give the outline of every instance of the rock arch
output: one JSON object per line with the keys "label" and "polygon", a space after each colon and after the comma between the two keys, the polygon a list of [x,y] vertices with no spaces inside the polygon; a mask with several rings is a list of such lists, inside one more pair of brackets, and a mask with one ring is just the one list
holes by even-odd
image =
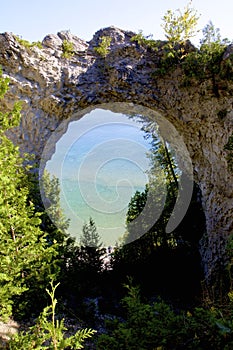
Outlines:
{"label": "rock arch", "polygon": [[[43,39],[42,48],[34,47],[28,48],[19,43],[15,36],[11,33],[0,34],[0,62],[4,75],[11,78],[10,87],[2,107],[5,111],[19,98],[23,103],[21,126],[8,134],[20,147],[21,151],[32,152],[39,160],[47,140],[57,128],[63,120],[85,113],[101,105],[107,108],[112,104],[111,111],[119,104],[129,112],[129,106],[132,106],[132,111],[145,107],[167,119],[181,136],[190,154],[194,171],[194,176],[202,191],[204,212],[206,216],[207,234],[201,241],[200,249],[207,279],[213,279],[217,266],[225,263],[225,242],[233,230],[233,177],[228,167],[225,147],[233,130],[233,99],[232,95],[233,83],[227,80],[218,82],[218,91],[213,91],[212,81],[206,80],[199,83],[195,80],[188,86],[184,86],[182,68],[177,66],[175,70],[162,76],[154,76],[161,55],[130,41],[134,33],[111,27],[98,31],[90,42],[86,42],[67,32],[60,32],[56,35],[48,35]],[[106,57],[99,56],[94,50],[103,35],[111,37],[110,51]],[[62,44],[65,39],[73,43],[73,55],[69,58],[63,58]],[[222,60],[228,60],[233,49],[229,45]],[[186,50],[193,49],[190,43]],[[61,134],[67,130],[61,128]]]}

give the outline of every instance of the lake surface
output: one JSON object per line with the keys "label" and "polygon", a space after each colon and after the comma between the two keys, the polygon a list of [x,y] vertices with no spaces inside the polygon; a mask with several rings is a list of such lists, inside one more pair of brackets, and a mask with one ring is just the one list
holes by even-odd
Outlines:
{"label": "lake surface", "polygon": [[79,240],[82,229],[84,223],[88,222],[90,217],[94,220],[104,245],[115,245],[125,232],[125,220],[129,202],[136,190],[143,191],[148,180],[147,172],[150,166],[147,154],[150,147],[150,141],[145,139],[145,134],[141,130],[142,124],[124,115],[100,109],[96,109],[78,121],[70,122],[67,132],[59,141],[56,146],[56,151],[51,160],[47,162],[46,169],[60,180],[61,194],[61,206],[66,216],[70,221],[69,233]]}

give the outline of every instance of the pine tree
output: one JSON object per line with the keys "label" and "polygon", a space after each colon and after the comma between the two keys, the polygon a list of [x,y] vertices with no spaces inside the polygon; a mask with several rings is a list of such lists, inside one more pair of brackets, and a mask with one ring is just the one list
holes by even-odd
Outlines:
{"label": "pine tree", "polygon": [[81,247],[80,248],[80,260],[85,267],[92,273],[97,273],[101,272],[103,263],[103,256],[105,252],[105,249],[101,246],[103,245],[101,241],[100,242],[100,237],[95,224],[94,220],[90,217],[89,222],[90,223],[85,223],[83,226],[83,230],[80,242]]}
{"label": "pine tree", "polygon": [[[54,176],[52,176],[46,169],[41,177],[40,186],[40,192],[42,193],[43,203],[41,198],[38,194],[39,190],[37,181],[34,182],[35,196],[37,199],[37,205],[38,209],[41,213],[41,227],[48,233],[47,238],[49,245],[54,242],[58,243],[57,247],[58,257],[57,265],[59,266],[59,279],[62,283],[61,287],[63,295],[67,295],[67,289],[70,294],[70,290],[74,285],[74,280],[75,280],[79,270],[79,266],[77,257],[79,250],[78,243],[75,238],[68,233],[69,223],[69,219],[66,218],[62,210],[60,200],[60,186],[59,179]],[[46,210],[43,208],[46,207]]]}
{"label": "pine tree", "polygon": [[[20,119],[20,104],[16,103],[10,112],[4,113],[0,113],[0,211],[0,317],[4,318],[11,315],[15,297],[20,295],[26,291],[33,284],[35,289],[37,283],[44,282],[51,277],[51,265],[55,254],[54,245],[48,246],[45,233],[40,228],[40,219],[39,214],[35,213],[35,208],[29,197],[29,185],[25,160],[20,155],[19,148],[12,143],[6,135],[6,131],[11,128],[19,125]],[[1,77],[0,82],[0,97],[3,98],[8,88],[9,80]]]}
{"label": "pine tree", "polygon": [[102,246],[102,242],[100,242],[100,237],[95,224],[94,220],[91,217],[88,224],[86,223],[83,225],[82,234],[80,241],[81,246],[88,247],[94,247],[98,249]]}
{"label": "pine tree", "polygon": [[63,244],[68,238],[67,229],[69,228],[69,224],[70,220],[66,218],[62,210],[60,202],[60,187],[59,180],[56,176],[52,176],[46,169],[42,176],[40,189],[43,197],[44,203],[43,205],[39,197],[39,201],[38,205],[42,214],[42,228],[48,232],[50,241],[56,240],[59,244]]}
{"label": "pine tree", "polygon": [[144,138],[150,138],[151,146],[148,156],[150,160],[151,166],[148,172],[149,178],[149,182],[146,186],[143,192],[136,191],[136,192],[129,202],[126,220],[127,232],[124,237],[125,238],[124,243],[129,243],[135,241],[147,233],[152,245],[160,245],[167,246],[168,242],[173,240],[172,235],[168,235],[165,229],[176,201],[178,190],[178,181],[180,174],[175,158],[174,153],[164,139],[160,136],[158,131],[154,126],[154,124],[145,124],[142,130],[146,133]]}

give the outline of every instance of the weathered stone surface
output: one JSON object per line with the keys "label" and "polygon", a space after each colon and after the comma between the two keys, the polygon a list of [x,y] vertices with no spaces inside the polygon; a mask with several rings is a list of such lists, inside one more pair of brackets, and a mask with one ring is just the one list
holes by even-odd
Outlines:
{"label": "weathered stone surface", "polygon": [[[28,49],[19,44],[12,33],[0,34],[0,61],[4,75],[10,77],[11,81],[3,109],[7,111],[18,98],[23,101],[22,121],[20,127],[13,130],[8,134],[19,145],[22,152],[32,152],[40,159],[46,142],[61,122],[60,133],[56,131],[54,144],[46,155],[48,160],[53,153],[56,141],[67,130],[69,118],[76,119],[96,108],[103,108],[122,113],[143,113],[147,107],[148,116],[159,123],[161,131],[177,149],[181,146],[172,130],[168,131],[164,119],[170,121],[185,143],[192,161],[195,179],[201,187],[207,226],[207,234],[201,241],[201,252],[207,278],[212,277],[217,265],[225,263],[225,245],[227,237],[233,232],[233,177],[228,169],[224,147],[233,131],[233,82],[224,80],[218,83],[218,94],[214,93],[211,79],[200,83],[194,80],[190,86],[184,88],[182,71],[180,67],[171,73],[156,77],[152,74],[157,70],[160,57],[160,50],[157,54],[129,40],[135,34],[112,27],[97,31],[91,41],[87,43],[68,32],[61,32],[56,35],[49,34],[44,40],[42,49],[35,47]],[[105,35],[112,38],[109,54],[104,58],[98,56],[94,49],[100,42],[100,38]],[[74,43],[74,55],[69,59],[62,58],[62,43],[65,39]],[[224,56],[224,63],[233,52],[229,45]],[[189,44],[186,50],[194,50],[193,46]]]}
{"label": "weathered stone surface", "polygon": [[57,35],[53,34],[49,34],[43,39],[42,44],[44,46],[50,48],[54,50],[55,49],[61,50],[62,46],[62,39]]}

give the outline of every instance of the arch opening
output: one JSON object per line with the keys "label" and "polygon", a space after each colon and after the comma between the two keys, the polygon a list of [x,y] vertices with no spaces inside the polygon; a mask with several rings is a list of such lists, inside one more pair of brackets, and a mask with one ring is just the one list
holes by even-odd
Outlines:
{"label": "arch opening", "polygon": [[[56,164],[56,175],[60,180],[63,202],[66,203],[65,210],[67,216],[71,215],[71,231],[73,235],[78,225],[79,231],[87,218],[80,220],[79,207],[75,213],[66,199],[69,191],[74,195],[73,187],[74,183],[79,193],[79,197],[83,199],[86,206],[89,206],[89,217],[93,217],[94,212],[98,217],[100,211],[102,220],[113,220],[113,215],[125,216],[129,200],[136,191],[141,191],[148,181],[147,175],[149,168],[147,153],[149,143],[138,139],[135,140],[126,136],[122,128],[114,133],[120,125],[132,130],[136,129],[142,133],[142,124],[150,125],[151,130],[159,129],[159,135],[173,149],[178,166],[183,175],[180,179],[178,186],[178,195],[174,209],[166,227],[168,233],[172,232],[182,220],[188,208],[192,197],[193,185],[192,163],[189,154],[181,136],[172,124],[159,113],[143,106],[130,103],[107,103],[99,105],[92,106],[74,114],[71,118],[63,121],[53,133],[47,142],[41,158],[40,169],[40,179],[44,171],[56,152],[58,143],[69,130],[69,126],[76,122],[78,127],[72,137],[69,133],[68,148],[71,153],[79,146],[80,137],[86,138],[87,145],[93,144],[91,138],[96,137],[95,131],[99,128],[105,129],[112,128],[112,132],[105,139],[101,139],[92,145],[101,155],[100,162],[96,162],[96,158],[91,148],[85,156],[85,159],[78,163],[80,168],[74,167],[72,171],[73,183],[71,187],[67,186],[67,168],[72,158],[66,148],[63,156]],[[159,205],[148,199],[143,212],[143,220],[147,217],[147,226],[152,227],[161,215],[166,198],[166,186],[161,184],[159,189],[161,200]],[[113,175],[116,187],[113,192],[115,197],[107,198],[102,192],[100,196],[98,182],[102,171],[102,177],[114,172],[110,164],[117,161],[122,177],[119,182]],[[110,240],[103,236],[103,241],[108,245],[114,245],[124,233],[124,229],[121,224],[120,228],[113,227]],[[103,118],[93,118],[84,124],[85,116],[92,115],[96,111],[100,111],[104,114]],[[136,181],[133,173],[137,168],[143,173],[144,179],[136,177]],[[124,163],[131,164],[131,172],[123,174]],[[41,180],[42,198],[46,208],[49,204],[44,195]],[[135,224],[139,227],[142,220],[142,216],[138,215]],[[147,213],[148,209],[151,213],[151,206],[153,206],[153,217]],[[148,198],[154,198],[154,194],[149,194]],[[98,201],[94,203],[96,192]],[[109,233],[109,228],[101,230]],[[105,155],[107,148],[110,155]],[[145,233],[141,228],[140,235]],[[124,202],[120,200],[123,194]],[[138,181],[142,183],[134,185]],[[79,185],[85,182],[85,186]]]}

